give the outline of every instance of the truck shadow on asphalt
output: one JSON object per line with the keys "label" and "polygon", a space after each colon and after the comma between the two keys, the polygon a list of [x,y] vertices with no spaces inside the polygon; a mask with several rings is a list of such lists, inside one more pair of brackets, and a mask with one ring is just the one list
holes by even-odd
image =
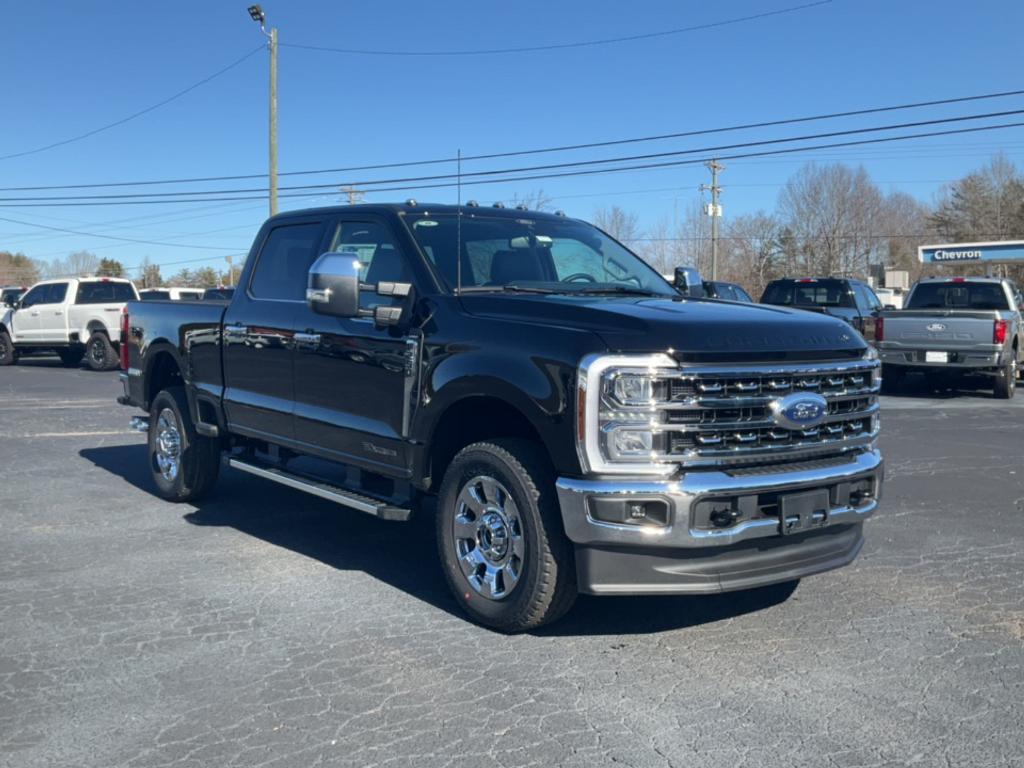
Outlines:
{"label": "truck shadow on asphalt", "polygon": [[[184,521],[196,526],[224,526],[343,571],[361,571],[397,589],[461,619],[465,618],[447,587],[438,560],[432,514],[419,514],[406,523],[384,521],[269,482],[224,468],[212,493],[196,505],[182,505]],[[732,618],[766,609],[785,601],[793,591],[793,585],[778,586],[718,596],[596,597],[581,595],[570,613],[558,622],[533,632],[541,636],[633,635],[677,630]],[[166,504],[156,497],[144,445],[123,445],[82,449],[79,455],[99,468],[154,496],[153,505]]]}
{"label": "truck shadow on asphalt", "polygon": [[953,375],[929,378],[918,374],[910,374],[897,385],[888,387],[883,391],[884,395],[891,398],[946,400],[962,399],[967,400],[996,400],[992,387],[992,378],[987,376]]}

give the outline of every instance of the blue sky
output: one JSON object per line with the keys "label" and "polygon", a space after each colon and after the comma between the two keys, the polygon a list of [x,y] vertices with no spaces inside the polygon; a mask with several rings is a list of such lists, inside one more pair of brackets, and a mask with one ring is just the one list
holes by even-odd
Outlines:
{"label": "blue sky", "polygon": [[[281,172],[494,152],[649,135],[1020,88],[1023,3],[1010,1],[840,0],[779,15],[688,33],[616,44],[502,55],[405,57],[328,53],[286,46],[292,44],[346,48],[435,51],[534,46],[634,35],[721,21],[802,5],[802,0],[725,0],[719,3],[588,0],[424,3],[401,0],[385,3],[266,0],[267,21],[280,29],[279,128]],[[237,60],[262,43],[258,28],[246,15],[246,2],[5,2],[0,155],[23,152],[80,134],[146,108]],[[262,50],[232,70],[160,109],[79,142],[0,162],[0,187],[261,173],[266,170],[266,54]],[[48,260],[82,247],[134,266],[147,256],[170,274],[182,266],[224,265],[223,254],[246,250],[267,209],[262,200],[225,203],[24,208],[0,206],[0,223],[0,247]],[[598,206],[616,204],[637,213],[647,227],[698,197],[705,169],[685,167],[486,186],[464,190],[464,197],[488,202],[541,189],[571,215],[590,217]],[[944,181],[954,180],[1001,150],[1019,162],[1024,156],[1024,128],[814,154],[818,159],[863,163],[883,189],[902,189],[928,202]],[[598,150],[464,164],[464,171],[662,151],[1024,107],[1024,96],[1016,98]],[[725,217],[772,207],[784,180],[813,155],[729,162],[723,177]],[[281,179],[283,185],[427,174],[423,168]],[[454,202],[454,189],[369,194],[368,201],[406,198]],[[186,245],[146,245],[47,231],[32,224]],[[281,200],[283,209],[336,202],[339,196],[327,193],[317,199]],[[209,190],[260,187],[259,179],[189,187]],[[63,194],[0,192],[0,196]]]}

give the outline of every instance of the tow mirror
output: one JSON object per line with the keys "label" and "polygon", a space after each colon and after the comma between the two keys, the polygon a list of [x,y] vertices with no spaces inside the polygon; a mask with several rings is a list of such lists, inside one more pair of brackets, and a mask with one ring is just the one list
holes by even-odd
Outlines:
{"label": "tow mirror", "polygon": [[353,254],[330,252],[321,255],[309,269],[306,296],[306,303],[315,313],[340,317],[359,317],[359,299],[360,289],[359,274],[361,263]]}
{"label": "tow mirror", "polygon": [[339,317],[364,317],[373,318],[375,325],[382,327],[400,325],[403,315],[403,306],[378,306],[373,309],[360,309],[360,295],[362,291],[373,292],[381,296],[388,296],[403,299],[411,294],[412,284],[403,282],[381,282],[374,284],[361,283],[358,277],[363,263],[351,253],[330,252],[321,255],[309,270],[306,302],[315,313]]}
{"label": "tow mirror", "polygon": [[680,266],[675,268],[673,284],[676,289],[684,295],[698,298],[703,297],[704,293],[702,280],[699,271],[693,267]]}

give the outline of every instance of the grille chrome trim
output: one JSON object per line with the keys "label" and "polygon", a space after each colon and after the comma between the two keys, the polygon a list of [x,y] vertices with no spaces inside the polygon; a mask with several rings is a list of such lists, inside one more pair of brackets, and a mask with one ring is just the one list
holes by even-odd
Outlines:
{"label": "grille chrome trim", "polygon": [[[667,402],[659,402],[649,409],[654,433],[663,436],[657,459],[676,462],[685,467],[783,461],[825,453],[847,452],[871,447],[877,438],[880,384],[876,373],[881,364],[874,359],[830,363],[723,366],[689,366],[676,372],[658,373],[668,380]],[[804,392],[820,394],[828,403],[826,416],[813,429],[789,430],[775,423],[768,406],[780,396]]]}

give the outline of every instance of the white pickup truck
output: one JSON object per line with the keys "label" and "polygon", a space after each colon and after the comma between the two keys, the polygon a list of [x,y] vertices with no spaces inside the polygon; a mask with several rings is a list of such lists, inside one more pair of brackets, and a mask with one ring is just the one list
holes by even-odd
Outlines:
{"label": "white pickup truck", "polygon": [[49,280],[37,283],[24,294],[15,305],[5,311],[0,322],[0,365],[16,364],[20,352],[32,350],[54,350],[66,366],[77,366],[84,357],[89,368],[99,371],[117,368],[119,361],[117,347],[119,341],[120,315],[127,302],[140,298],[131,280],[117,278],[92,277],[88,278]]}

